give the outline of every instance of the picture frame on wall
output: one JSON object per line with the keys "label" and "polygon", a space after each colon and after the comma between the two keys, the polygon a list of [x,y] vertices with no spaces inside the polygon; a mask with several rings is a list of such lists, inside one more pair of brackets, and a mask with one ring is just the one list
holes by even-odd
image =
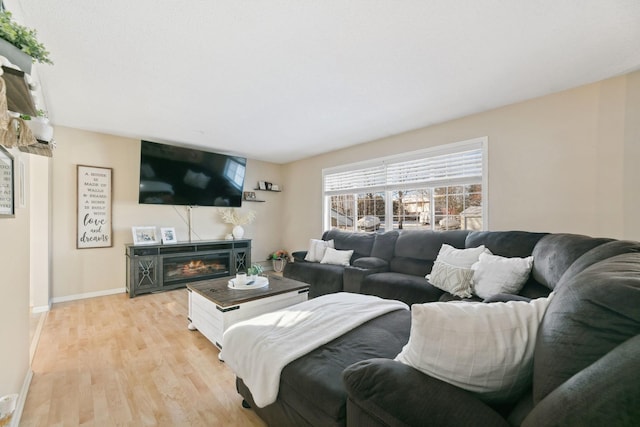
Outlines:
{"label": "picture frame on wall", "polygon": [[175,228],[171,227],[164,227],[162,228],[161,229],[161,234],[162,244],[175,244],[178,242],[176,233]]}
{"label": "picture frame on wall", "polygon": [[112,212],[112,186],[113,168],[83,165],[77,165],[77,191],[76,198],[77,204],[76,249],[85,249],[113,247]]}
{"label": "picture frame on wall", "polygon": [[4,147],[0,146],[0,217],[10,218],[15,216],[15,194],[14,187],[15,174],[14,167],[14,158]]}
{"label": "picture frame on wall", "polygon": [[258,189],[263,190],[267,190],[267,183],[264,181],[259,181],[258,185]]}
{"label": "picture frame on wall", "polygon": [[244,200],[251,201],[255,201],[256,199],[256,193],[253,191],[247,191],[243,193],[244,195]]}
{"label": "picture frame on wall", "polygon": [[155,226],[132,226],[133,243],[136,245],[155,244],[159,243],[159,239],[157,234],[157,230]]}

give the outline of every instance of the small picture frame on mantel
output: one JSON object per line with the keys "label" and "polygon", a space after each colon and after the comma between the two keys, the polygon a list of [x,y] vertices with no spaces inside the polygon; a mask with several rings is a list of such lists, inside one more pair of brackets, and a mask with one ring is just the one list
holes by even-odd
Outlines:
{"label": "small picture frame on mantel", "polygon": [[159,239],[157,234],[157,230],[155,226],[132,226],[133,243],[136,245],[155,244],[159,243]]}
{"label": "small picture frame on mantel", "polygon": [[177,237],[176,233],[175,228],[171,227],[163,227],[162,229],[161,227],[161,232],[162,244],[176,244],[177,242]]}

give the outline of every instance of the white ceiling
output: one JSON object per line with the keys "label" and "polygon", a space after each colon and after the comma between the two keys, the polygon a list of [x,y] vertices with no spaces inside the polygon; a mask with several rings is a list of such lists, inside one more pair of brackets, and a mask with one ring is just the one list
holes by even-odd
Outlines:
{"label": "white ceiling", "polygon": [[37,66],[48,111],[53,124],[136,138],[203,147],[272,162],[283,163],[418,128],[611,77],[640,69],[640,1],[636,0],[267,0],[66,0],[62,1],[4,0],[7,6],[24,24],[37,30],[39,39],[47,46],[55,65]]}

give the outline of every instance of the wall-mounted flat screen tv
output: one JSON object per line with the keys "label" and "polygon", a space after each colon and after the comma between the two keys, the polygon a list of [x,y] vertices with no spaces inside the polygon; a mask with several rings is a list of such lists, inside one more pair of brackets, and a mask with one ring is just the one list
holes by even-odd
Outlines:
{"label": "wall-mounted flat screen tv", "polygon": [[139,204],[163,204],[172,205],[241,207],[246,165],[246,158],[142,140],[141,145],[139,193]]}

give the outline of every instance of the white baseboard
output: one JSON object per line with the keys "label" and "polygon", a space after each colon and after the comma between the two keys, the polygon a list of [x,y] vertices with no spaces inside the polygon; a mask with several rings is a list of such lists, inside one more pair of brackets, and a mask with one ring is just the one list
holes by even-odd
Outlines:
{"label": "white baseboard", "polygon": [[70,295],[62,297],[55,297],[52,299],[52,303],[57,303],[70,301],[91,298],[97,297],[117,294],[126,292],[126,288],[117,288],[113,289],[101,291]]}
{"label": "white baseboard", "polygon": [[38,313],[42,313],[50,311],[51,307],[50,303],[49,305],[41,306],[36,306],[32,307],[31,312],[34,314]]}
{"label": "white baseboard", "polygon": [[27,372],[17,401],[16,408],[11,419],[10,427],[18,427],[20,423],[21,418],[26,400],[29,388],[33,375],[33,371],[29,368]]}

